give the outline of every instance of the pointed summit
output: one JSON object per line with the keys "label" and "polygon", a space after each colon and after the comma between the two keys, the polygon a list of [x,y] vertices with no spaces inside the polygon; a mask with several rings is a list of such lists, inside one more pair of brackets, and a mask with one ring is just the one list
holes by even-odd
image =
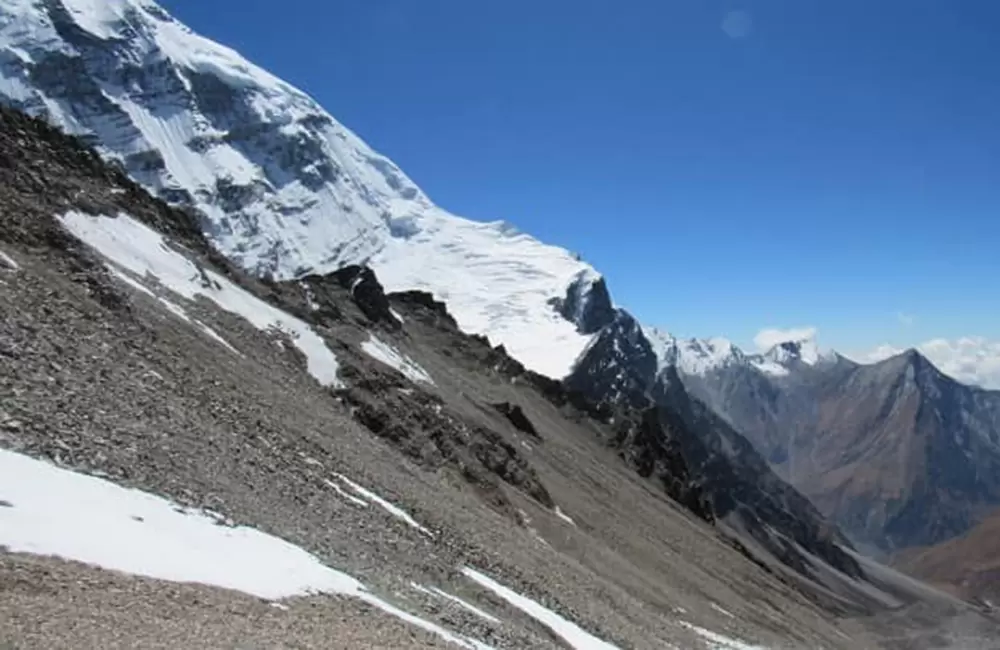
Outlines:
{"label": "pointed summit", "polygon": [[676,367],[682,374],[701,375],[734,363],[742,363],[745,359],[744,353],[728,339],[717,337],[702,339],[693,338],[681,339],[655,327],[643,327],[643,332],[657,356],[660,372],[669,367]]}
{"label": "pointed summit", "polygon": [[804,339],[781,342],[775,345],[763,355],[766,359],[782,365],[788,365],[794,363],[802,363],[808,365],[816,365],[824,356],[820,351],[814,337],[804,338]]}

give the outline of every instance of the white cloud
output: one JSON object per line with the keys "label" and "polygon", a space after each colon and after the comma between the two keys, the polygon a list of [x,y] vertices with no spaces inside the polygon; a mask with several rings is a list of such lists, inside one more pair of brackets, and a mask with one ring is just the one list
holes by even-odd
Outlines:
{"label": "white cloud", "polygon": [[901,311],[897,313],[897,319],[902,326],[907,327],[911,327],[915,321],[915,317],[912,315]]}
{"label": "white cloud", "polygon": [[772,328],[763,329],[754,337],[754,343],[760,352],[765,352],[769,350],[779,343],[794,341],[810,341],[815,339],[818,331],[816,327],[799,327],[797,328],[784,329]]}
{"label": "white cloud", "polygon": [[[981,337],[965,337],[954,340],[934,339],[914,346],[944,373],[964,383],[978,385],[988,388],[1000,389],[1000,341],[994,341]],[[868,352],[850,355],[855,361],[867,363],[880,361],[905,351],[892,345],[884,344]]]}

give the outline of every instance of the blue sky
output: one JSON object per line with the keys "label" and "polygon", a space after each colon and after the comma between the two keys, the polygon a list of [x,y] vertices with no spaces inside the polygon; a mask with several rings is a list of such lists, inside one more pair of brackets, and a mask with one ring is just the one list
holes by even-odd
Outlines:
{"label": "blue sky", "polygon": [[747,348],[762,327],[817,326],[822,344],[856,351],[884,343],[902,347],[937,337],[1000,336],[1000,4],[991,0],[954,2],[939,0],[763,0],[738,3],[709,0],[508,0],[502,3],[461,0],[239,0],[163,0],[161,4],[194,29],[226,44],[316,97],[332,114],[400,165],[438,204],[458,214],[482,220],[506,219],[542,239],[577,251],[608,277],[615,299],[647,321],[682,335],[726,335]]}

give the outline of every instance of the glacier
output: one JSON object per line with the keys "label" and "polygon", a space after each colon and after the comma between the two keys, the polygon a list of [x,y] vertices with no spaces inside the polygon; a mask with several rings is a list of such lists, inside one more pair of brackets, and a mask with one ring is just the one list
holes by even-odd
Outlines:
{"label": "glacier", "polygon": [[0,6],[0,100],[87,139],[106,157],[120,162],[132,178],[168,202],[195,210],[214,245],[245,269],[262,276],[288,280],[308,273],[326,273],[350,264],[371,265],[388,291],[426,290],[445,302],[463,331],[485,335],[533,370],[557,378],[564,376],[612,307],[600,274],[566,250],[540,242],[501,221],[483,223],[458,217],[435,205],[392,161],[377,153],[305,93],[256,66],[231,49],[196,34],[150,0],[5,0]]}

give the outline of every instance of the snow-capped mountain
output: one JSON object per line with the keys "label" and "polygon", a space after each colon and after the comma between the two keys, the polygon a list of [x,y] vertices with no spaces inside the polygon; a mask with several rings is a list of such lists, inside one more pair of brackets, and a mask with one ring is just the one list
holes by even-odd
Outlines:
{"label": "snow-capped mountain", "polygon": [[678,338],[656,327],[642,326],[642,332],[657,358],[658,374],[668,367],[675,367],[682,376],[705,376],[710,373],[734,366],[749,366],[769,375],[777,377],[789,375],[790,370],[800,365],[811,366],[836,358],[836,353],[820,349],[814,337],[780,342],[763,354],[748,354],[726,338],[718,337],[704,339],[694,338]]}
{"label": "snow-capped mountain", "polygon": [[803,339],[786,341],[777,344],[760,356],[763,362],[770,362],[786,368],[790,365],[797,364],[803,364],[809,366],[813,366],[826,361],[830,361],[836,359],[836,353],[820,349],[814,337],[808,337]]}
{"label": "snow-capped mountain", "polygon": [[601,386],[607,401],[628,404],[641,403],[643,396],[654,395],[664,390],[671,377],[678,376],[693,394],[725,417],[733,406],[733,388],[738,387],[754,396],[748,408],[759,408],[758,399],[767,400],[765,387],[775,380],[789,375],[799,368],[812,366],[827,358],[832,358],[833,353],[821,353],[814,340],[793,341],[779,344],[764,354],[748,354],[727,339],[719,337],[705,339],[676,337],[656,327],[644,326],[624,309],[618,309],[614,322],[598,333],[583,352],[567,381],[571,387],[592,394],[594,386]]}
{"label": "snow-capped mountain", "polygon": [[743,362],[746,358],[742,351],[731,342],[721,337],[706,339],[680,339],[655,327],[643,327],[643,333],[648,340],[658,358],[658,370],[662,371],[666,367],[675,366],[684,374],[701,374],[730,364]]}
{"label": "snow-capped mountain", "polygon": [[[816,434],[801,423],[819,422],[816,377],[824,376],[823,391],[841,384],[858,366],[840,357],[821,353],[812,340],[782,342],[764,354],[747,354],[725,339],[681,339],[642,325],[624,311],[615,311],[602,276],[566,250],[542,243],[502,222],[481,223],[455,216],[435,205],[396,165],[370,148],[307,95],[244,59],[238,53],[193,33],[150,0],[6,0],[0,4],[0,101],[34,114],[88,140],[164,200],[195,209],[205,232],[222,252],[251,272],[280,279],[328,273],[350,264],[369,264],[389,291],[424,289],[445,303],[464,331],[488,335],[532,370],[562,378],[579,362],[569,381],[616,402],[666,392],[671,377],[680,377],[686,390],[717,413],[777,468],[787,464],[789,451],[802,446],[790,436]],[[968,433],[986,440],[997,431],[995,411],[968,397],[969,409],[953,409],[930,398],[945,382],[933,381],[907,394],[928,413],[944,413],[942,431],[958,430],[949,420],[978,422]],[[826,407],[839,416],[872,391],[849,392],[823,393]],[[851,419],[830,422],[831,436],[860,431]],[[901,418],[890,433],[909,436],[918,425]],[[889,412],[903,402],[887,398]],[[920,422],[920,431],[939,431]],[[916,524],[905,530],[928,531]],[[961,454],[974,448],[958,444]]]}
{"label": "snow-capped mountain", "polygon": [[777,473],[810,497],[823,513],[842,526],[854,539],[874,549],[889,550],[936,542],[958,535],[976,523],[980,514],[1000,505],[1000,393],[963,385],[944,374],[914,349],[876,364],[859,365],[833,352],[821,351],[813,338],[779,343],[763,354],[747,354],[724,339],[680,340],[654,328],[643,327],[622,309],[613,324],[603,330],[586,350],[566,382],[572,389],[599,396],[614,406],[634,406],[650,399],[668,407],[676,381],[746,439]]}
{"label": "snow-capped mountain", "polygon": [[194,33],[150,0],[7,0],[0,5],[0,101],[39,116],[94,143],[104,155],[119,160],[131,176],[165,200],[197,209],[209,237],[220,250],[248,270],[280,279],[334,270],[348,264],[368,263],[389,290],[427,289],[446,302],[464,330],[488,335],[537,372],[563,377],[593,332],[612,318],[610,300],[599,274],[565,250],[542,243],[502,222],[482,223],[463,219],[438,208],[394,163],[374,151],[303,92],[257,67],[232,50]]}

